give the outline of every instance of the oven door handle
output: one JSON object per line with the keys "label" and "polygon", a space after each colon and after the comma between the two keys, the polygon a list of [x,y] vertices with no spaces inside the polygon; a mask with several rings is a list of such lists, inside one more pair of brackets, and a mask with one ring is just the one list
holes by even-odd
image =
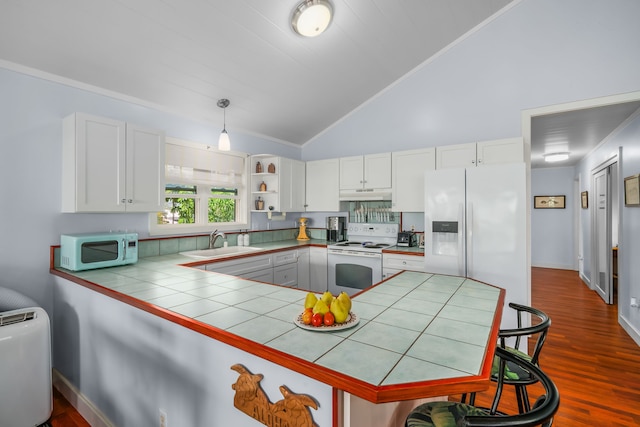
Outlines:
{"label": "oven door handle", "polygon": [[377,258],[381,258],[381,253],[375,252],[367,252],[343,250],[330,250],[328,251],[328,255],[339,256],[349,256],[358,257]]}

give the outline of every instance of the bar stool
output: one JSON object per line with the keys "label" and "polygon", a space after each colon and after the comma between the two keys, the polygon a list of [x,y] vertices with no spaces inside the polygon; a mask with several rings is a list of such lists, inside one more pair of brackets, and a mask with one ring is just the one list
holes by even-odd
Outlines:
{"label": "bar stool", "polygon": [[[548,330],[551,324],[551,319],[543,312],[535,308],[510,302],[509,307],[517,311],[517,328],[499,330],[499,346],[515,354],[533,364],[539,367],[539,357],[547,336]],[[531,376],[529,372],[521,370],[507,362],[505,373],[504,384],[515,386],[516,396],[520,413],[530,411],[530,403],[526,387],[537,382],[535,378]],[[535,339],[535,344],[530,354],[522,350],[523,337],[527,339],[530,337]],[[492,381],[497,381],[499,360],[495,358],[493,363],[491,375]],[[532,326],[523,327],[524,317],[530,315]],[[475,401],[475,393],[471,393],[469,402],[472,406]],[[465,403],[465,395],[462,395],[462,402]],[[514,341],[511,346],[508,341]]]}
{"label": "bar stool", "polygon": [[[462,426],[477,427],[484,426],[507,427],[531,427],[541,425],[545,427],[551,426],[553,418],[559,407],[560,397],[557,388],[553,382],[540,368],[511,351],[498,347],[496,351],[496,358],[498,362],[498,372],[503,373],[497,376],[497,388],[491,409],[484,409],[463,403],[447,401],[429,402],[416,407],[406,418],[405,427],[458,427]],[[505,415],[497,413],[497,408],[505,382],[505,371],[508,364],[523,372],[527,372],[529,376],[542,384],[544,392],[536,401],[532,409],[516,415]]]}

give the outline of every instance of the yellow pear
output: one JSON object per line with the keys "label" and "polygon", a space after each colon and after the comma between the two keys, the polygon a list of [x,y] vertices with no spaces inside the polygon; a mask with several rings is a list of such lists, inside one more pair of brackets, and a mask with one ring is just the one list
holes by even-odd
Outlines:
{"label": "yellow pear", "polygon": [[331,292],[327,291],[326,292],[325,291],[321,297],[321,298],[325,303],[329,307],[331,303],[334,298]]}
{"label": "yellow pear", "polygon": [[339,298],[335,298],[330,307],[330,312],[334,315],[336,323],[344,323],[348,316],[349,312],[343,304],[343,302]]}
{"label": "yellow pear", "polygon": [[314,293],[309,292],[306,296],[304,305],[305,309],[308,308],[313,308],[318,300],[318,299]]}
{"label": "yellow pear", "polygon": [[319,299],[314,306],[312,310],[314,314],[319,313],[323,315],[327,313],[329,310],[329,306],[321,299]]}
{"label": "yellow pear", "polygon": [[339,294],[337,298],[341,301],[344,307],[348,314],[351,311],[352,303],[349,295],[345,292],[344,291]]}

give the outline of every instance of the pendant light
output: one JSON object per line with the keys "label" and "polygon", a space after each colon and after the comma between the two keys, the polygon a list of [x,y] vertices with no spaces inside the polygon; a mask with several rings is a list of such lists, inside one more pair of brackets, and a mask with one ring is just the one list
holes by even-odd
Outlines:
{"label": "pendant light", "polygon": [[324,32],[329,25],[332,18],[332,4],[327,0],[303,0],[294,10],[291,21],[292,26],[295,32],[305,37],[314,37]]}
{"label": "pendant light", "polygon": [[230,106],[230,101],[227,99],[218,99],[217,106],[223,109],[224,114],[223,129],[220,135],[218,143],[218,150],[223,151],[230,151],[230,141],[229,136],[226,130],[226,107]]}

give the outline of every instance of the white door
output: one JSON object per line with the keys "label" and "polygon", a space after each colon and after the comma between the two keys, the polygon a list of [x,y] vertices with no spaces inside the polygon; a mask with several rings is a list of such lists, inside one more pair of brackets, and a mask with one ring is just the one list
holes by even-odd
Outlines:
{"label": "white door", "polygon": [[392,172],[393,176],[392,183],[392,209],[397,212],[424,212],[424,171],[435,169],[435,148],[427,148],[429,149],[411,150],[392,153]]}
{"label": "white door", "polygon": [[[466,183],[467,187],[467,276],[474,279],[506,289],[505,307],[510,301],[530,306],[530,299],[527,251],[526,168],[524,162],[467,169]],[[515,310],[504,310],[501,328],[512,328],[517,326]]]}
{"label": "white door", "polygon": [[126,194],[120,195],[120,203],[126,203],[127,212],[152,212],[162,210],[164,204],[165,184],[165,139],[164,132],[153,129],[146,129],[135,125],[127,124],[127,136],[126,147],[127,153]]}
{"label": "white door", "polygon": [[486,165],[519,162],[524,162],[524,145],[522,137],[477,142],[477,165],[480,166]]}
{"label": "white door", "polygon": [[467,275],[472,278],[498,286],[507,288],[513,283],[521,279],[522,273],[526,271],[526,218],[525,183],[526,175],[524,163],[518,163],[467,169],[466,181],[467,187]]}
{"label": "white door", "polygon": [[335,212],[339,211],[339,159],[328,159],[326,160],[307,161],[306,166],[306,211],[330,211]]}
{"label": "white door", "polygon": [[594,197],[595,203],[593,215],[593,250],[592,281],[595,290],[607,304],[612,304],[613,300],[611,269],[610,270],[611,262],[611,218],[609,182],[609,166],[593,175],[593,179]]}
{"label": "white door", "polygon": [[364,188],[372,188],[376,189],[383,188],[391,188],[392,184],[391,174],[392,170],[391,153],[383,153],[364,156],[363,174],[364,182]]}
{"label": "white door", "polygon": [[126,206],[122,201],[125,193],[126,163],[126,126],[124,122],[81,114],[77,114],[77,150],[76,154],[77,180],[77,188],[76,211],[81,212],[111,212],[124,211]]}
{"label": "white door", "polygon": [[460,144],[436,147],[436,169],[452,168],[471,167],[476,166],[476,143],[468,143],[464,144]]}
{"label": "white door", "polygon": [[342,190],[347,189],[345,190],[359,189],[363,188],[364,183],[363,172],[363,156],[354,156],[350,157],[339,158],[340,170],[339,188]]}

